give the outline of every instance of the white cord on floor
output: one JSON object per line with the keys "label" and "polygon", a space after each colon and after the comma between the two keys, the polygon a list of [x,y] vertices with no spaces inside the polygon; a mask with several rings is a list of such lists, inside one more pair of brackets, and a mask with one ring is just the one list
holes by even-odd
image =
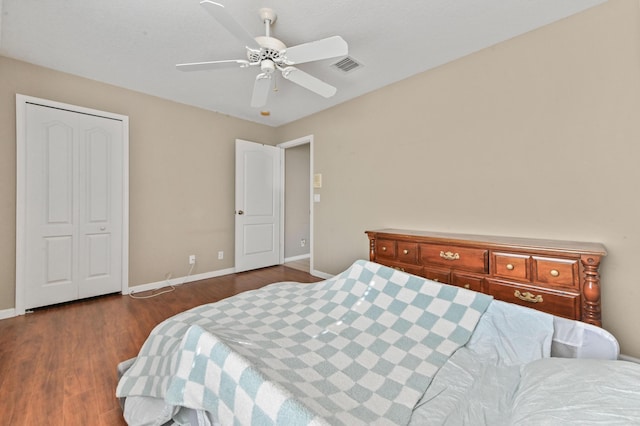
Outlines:
{"label": "white cord on floor", "polygon": [[[142,296],[136,296],[133,292],[128,294],[130,298],[137,299],[147,299],[151,298],[175,291],[176,287],[168,281],[171,279],[171,273],[168,273],[165,277],[169,289],[156,293],[150,295]],[[192,272],[194,267],[195,267],[195,263],[193,263],[190,268],[182,283],[178,284],[181,285],[185,284]]]}

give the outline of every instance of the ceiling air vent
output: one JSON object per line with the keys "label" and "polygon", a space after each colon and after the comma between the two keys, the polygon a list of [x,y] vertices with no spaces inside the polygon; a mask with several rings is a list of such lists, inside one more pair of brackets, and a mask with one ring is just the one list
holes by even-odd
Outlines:
{"label": "ceiling air vent", "polygon": [[363,65],[358,62],[352,58],[347,56],[339,61],[331,65],[331,66],[336,68],[346,73],[351,72],[363,66]]}

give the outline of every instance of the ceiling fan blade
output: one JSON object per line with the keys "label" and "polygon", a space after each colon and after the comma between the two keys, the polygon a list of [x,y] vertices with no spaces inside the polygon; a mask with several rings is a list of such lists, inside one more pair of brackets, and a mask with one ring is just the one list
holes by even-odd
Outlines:
{"label": "ceiling fan blade", "polygon": [[255,40],[253,36],[244,28],[229,14],[224,5],[207,0],[200,1],[200,3],[211,16],[215,19],[233,35],[242,42],[244,43],[247,48],[254,50],[260,50],[260,45]]}
{"label": "ceiling fan blade", "polygon": [[233,60],[213,61],[190,63],[177,64],[176,67],[178,70],[185,71],[195,71],[215,69],[228,68],[240,66],[241,67],[247,67],[250,65],[250,61],[239,59],[237,60]]}
{"label": "ceiling fan blade", "polygon": [[332,97],[336,93],[337,89],[334,87],[301,70],[294,67],[286,67],[282,72],[283,77],[301,86],[326,98]]}
{"label": "ceiling fan blade", "polygon": [[266,104],[271,87],[271,73],[260,73],[256,78],[254,85],[251,102],[251,106],[255,108],[261,107]]}
{"label": "ceiling fan blade", "polygon": [[288,65],[298,64],[341,56],[346,56],[348,53],[348,46],[345,40],[338,36],[335,36],[287,48],[284,55],[284,62]]}

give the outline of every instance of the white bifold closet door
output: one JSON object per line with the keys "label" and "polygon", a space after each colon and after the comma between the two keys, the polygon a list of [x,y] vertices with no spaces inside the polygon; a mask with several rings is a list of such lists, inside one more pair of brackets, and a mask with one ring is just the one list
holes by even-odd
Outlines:
{"label": "white bifold closet door", "polygon": [[26,167],[25,268],[24,300],[26,309],[116,292],[122,289],[122,251],[123,123],[119,120],[28,103],[26,109]]}

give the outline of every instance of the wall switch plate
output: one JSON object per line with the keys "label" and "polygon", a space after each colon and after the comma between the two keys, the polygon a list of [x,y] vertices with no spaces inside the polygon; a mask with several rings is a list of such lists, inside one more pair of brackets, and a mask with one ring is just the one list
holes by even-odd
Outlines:
{"label": "wall switch plate", "polygon": [[322,174],[320,173],[318,173],[313,175],[313,187],[316,188],[322,188]]}
{"label": "wall switch plate", "polygon": [[189,258],[189,264],[192,265],[196,263],[196,255],[190,255]]}
{"label": "wall switch plate", "polygon": [[223,260],[224,256],[224,252],[223,251],[219,251],[218,254],[218,260]]}

